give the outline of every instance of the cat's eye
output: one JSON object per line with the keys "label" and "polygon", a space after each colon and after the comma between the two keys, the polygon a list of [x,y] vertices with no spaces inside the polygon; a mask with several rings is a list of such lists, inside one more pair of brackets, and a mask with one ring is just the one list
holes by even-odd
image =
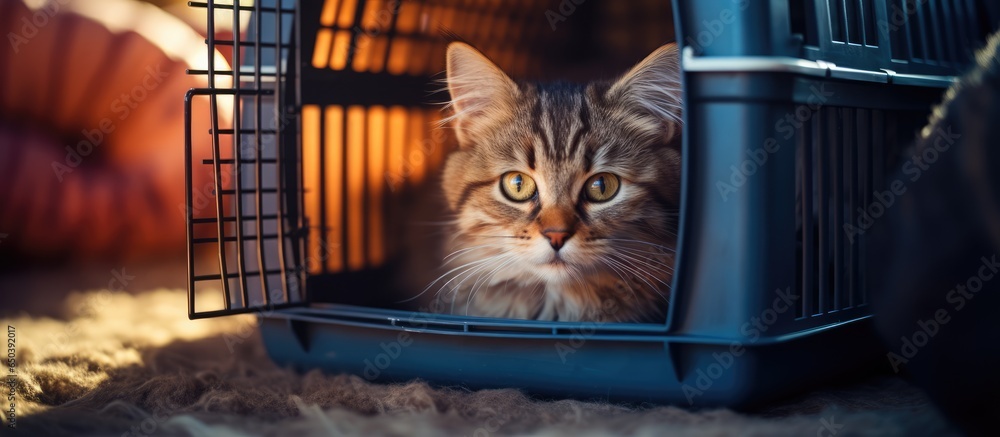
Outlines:
{"label": "cat's eye", "polygon": [[536,186],[534,180],[529,176],[523,173],[514,171],[505,173],[501,178],[501,189],[505,196],[511,200],[517,202],[521,202],[529,200],[536,193]]}
{"label": "cat's eye", "polygon": [[620,181],[618,177],[610,173],[599,173],[590,177],[585,184],[584,191],[588,199],[594,202],[604,202],[613,198],[618,192],[620,185]]}

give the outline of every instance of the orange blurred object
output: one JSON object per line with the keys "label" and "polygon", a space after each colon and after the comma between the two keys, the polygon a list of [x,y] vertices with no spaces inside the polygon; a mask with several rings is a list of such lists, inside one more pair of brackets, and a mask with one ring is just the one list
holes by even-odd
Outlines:
{"label": "orange blurred object", "polygon": [[[39,258],[85,259],[104,258],[146,258],[183,252],[185,238],[184,213],[184,95],[188,89],[208,86],[205,77],[186,75],[186,69],[207,69],[204,37],[177,18],[152,5],[131,0],[51,1],[0,0],[0,30],[5,35],[17,35],[0,52],[0,234],[7,234],[0,249]],[[209,102],[207,98],[193,101],[193,131],[206,132],[209,128]],[[219,99],[220,125],[231,124],[232,100]],[[193,146],[199,155],[209,154],[210,136],[202,135]],[[209,169],[193,175],[195,187],[210,184],[212,175]],[[229,70],[229,63],[217,52],[215,58],[216,69]],[[231,78],[218,77],[215,84],[220,87],[230,87]]]}

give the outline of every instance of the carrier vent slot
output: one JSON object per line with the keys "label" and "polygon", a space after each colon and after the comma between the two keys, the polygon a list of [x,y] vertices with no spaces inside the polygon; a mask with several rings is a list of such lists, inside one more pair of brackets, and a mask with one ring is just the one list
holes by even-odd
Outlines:
{"label": "carrier vent slot", "polygon": [[862,19],[862,28],[864,32],[864,44],[870,46],[879,46],[879,33],[877,27],[878,19],[875,12],[875,0],[861,0],[860,12]]}
{"label": "carrier vent slot", "polygon": [[845,1],[851,1],[849,0],[829,0],[828,6],[831,34],[832,41],[847,42],[847,30],[845,6]]}
{"label": "carrier vent slot", "polygon": [[817,30],[817,26],[813,24],[816,18],[815,3],[811,1],[789,0],[788,4],[791,28],[792,33],[802,36],[804,45],[812,47],[819,47],[819,40]]}
{"label": "carrier vent slot", "polygon": [[951,67],[959,67],[966,64],[971,58],[972,50],[981,38],[974,0],[887,0],[887,18],[878,24],[888,32],[892,47],[892,57],[897,60]]}
{"label": "carrier vent slot", "polygon": [[805,125],[796,138],[797,164],[796,181],[798,224],[797,246],[799,254],[797,278],[803,291],[801,304],[796,317],[809,317],[861,306],[868,304],[866,272],[864,268],[869,247],[872,210],[880,217],[885,209],[876,205],[876,192],[881,193],[888,189],[885,180],[895,162],[897,131],[893,116],[885,111],[859,108],[824,107]]}
{"label": "carrier vent slot", "polygon": [[[829,14],[831,37],[833,41],[841,42],[859,45],[878,46],[879,39],[877,29],[877,19],[875,13],[875,0],[828,0],[827,5]],[[802,8],[800,4],[797,8]]]}
{"label": "carrier vent slot", "polygon": [[859,10],[859,0],[839,0],[842,4],[843,9],[842,13],[845,18],[846,28],[846,41],[853,44],[863,44],[863,38],[862,27],[861,25],[862,17]]}

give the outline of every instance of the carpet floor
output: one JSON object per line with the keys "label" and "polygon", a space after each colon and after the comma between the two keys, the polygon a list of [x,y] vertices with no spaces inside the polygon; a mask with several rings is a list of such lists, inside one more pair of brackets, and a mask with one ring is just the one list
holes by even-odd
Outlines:
{"label": "carpet floor", "polygon": [[827,388],[750,413],[721,409],[695,411],[669,406],[641,406],[561,400],[536,400],[514,389],[469,391],[461,388],[437,388],[420,381],[398,384],[375,384],[355,376],[296,372],[278,367],[267,358],[252,315],[190,322],[184,313],[186,295],[179,289],[134,293],[100,290],[69,294],[59,317],[19,315],[6,317],[2,324],[15,327],[17,364],[16,429],[3,428],[4,435],[142,436],[151,435],[232,436],[336,435],[436,436],[443,435],[483,436],[506,435],[555,436],[623,435],[644,436],[676,435],[743,436],[874,436],[957,435],[921,392],[898,378],[885,376],[858,382],[849,386]]}

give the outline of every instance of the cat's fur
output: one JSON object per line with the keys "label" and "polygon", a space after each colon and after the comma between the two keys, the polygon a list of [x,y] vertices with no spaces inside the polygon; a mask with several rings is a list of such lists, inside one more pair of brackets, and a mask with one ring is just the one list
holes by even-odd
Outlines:
{"label": "cat's fur", "polygon": [[[445,235],[445,249],[439,279],[425,288],[424,295],[438,299],[438,308],[455,314],[559,321],[662,321],[670,298],[680,191],[681,86],[676,46],[663,46],[614,82],[593,82],[585,85],[516,83],[485,57],[464,43],[453,43],[448,49],[447,80],[453,114],[450,118],[461,146],[448,157],[442,179],[443,191],[454,217]],[[500,177],[508,171],[524,172],[537,182],[537,195],[527,202],[512,202],[501,193]],[[603,203],[589,202],[583,194],[585,180],[600,172],[612,173],[622,180],[617,196]],[[571,234],[558,251],[542,233],[555,228]]]}

